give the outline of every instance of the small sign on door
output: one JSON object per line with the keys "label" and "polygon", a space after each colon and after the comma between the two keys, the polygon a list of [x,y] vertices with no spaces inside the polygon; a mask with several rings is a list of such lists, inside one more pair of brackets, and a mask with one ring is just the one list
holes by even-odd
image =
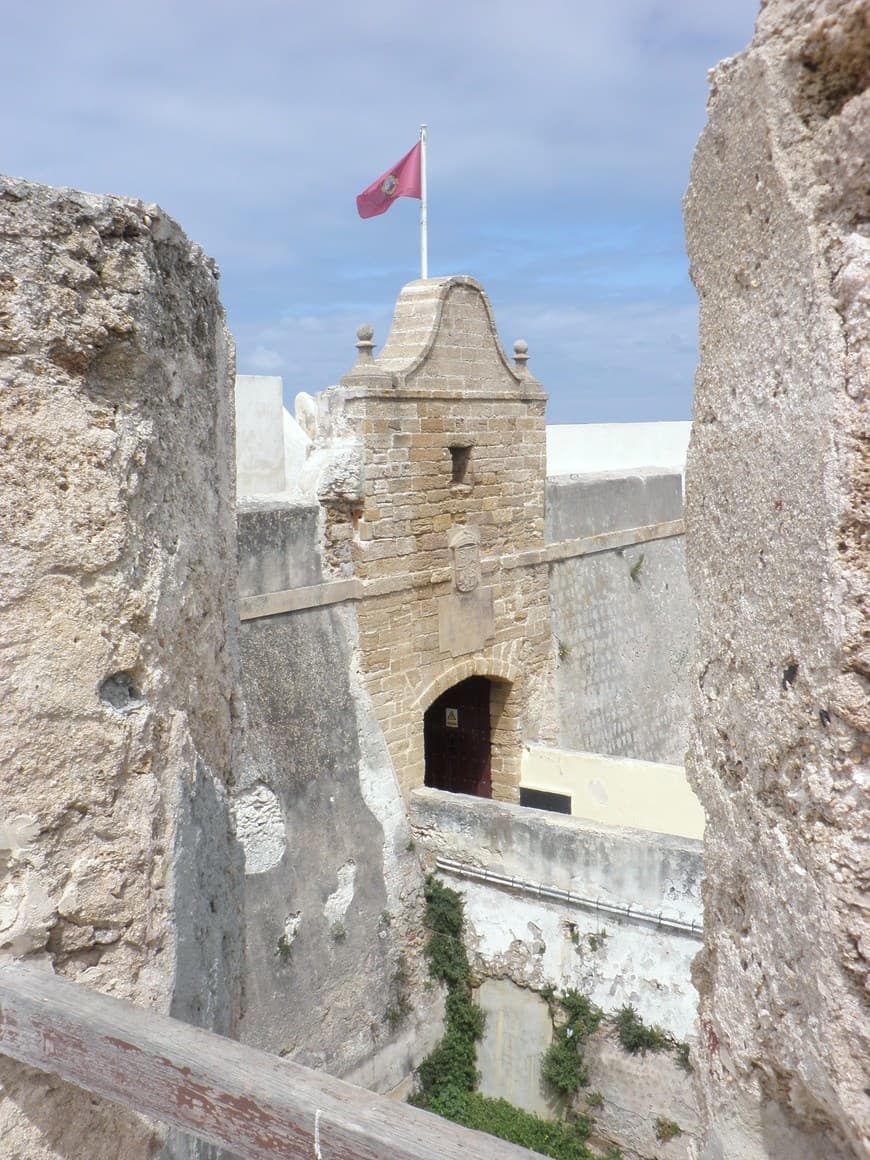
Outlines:
{"label": "small sign on door", "polygon": [[458,728],[459,724],[458,717],[458,709],[452,708],[446,708],[445,713],[446,727],[451,728]]}

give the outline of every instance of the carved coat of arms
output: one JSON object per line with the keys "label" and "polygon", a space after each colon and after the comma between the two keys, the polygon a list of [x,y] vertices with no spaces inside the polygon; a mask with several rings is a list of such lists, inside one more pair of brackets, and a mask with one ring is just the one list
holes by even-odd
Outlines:
{"label": "carved coat of arms", "polygon": [[460,592],[471,592],[479,585],[481,577],[479,539],[479,534],[476,529],[464,526],[453,529],[448,539],[448,546],[452,555],[454,588]]}

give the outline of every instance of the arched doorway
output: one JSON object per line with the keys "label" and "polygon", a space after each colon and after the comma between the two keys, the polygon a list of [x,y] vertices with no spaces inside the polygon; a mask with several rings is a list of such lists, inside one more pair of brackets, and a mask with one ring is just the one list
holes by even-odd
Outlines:
{"label": "arched doorway", "polygon": [[430,787],[488,798],[492,796],[490,704],[490,681],[487,677],[473,676],[455,685],[436,699],[424,713],[425,784]]}

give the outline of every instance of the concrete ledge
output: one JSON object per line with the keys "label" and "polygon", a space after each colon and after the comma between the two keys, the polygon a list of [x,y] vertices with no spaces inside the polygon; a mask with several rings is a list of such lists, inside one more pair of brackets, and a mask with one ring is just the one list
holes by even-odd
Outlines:
{"label": "concrete ledge", "polygon": [[613,528],[660,524],[681,519],[683,514],[682,481],[680,472],[657,468],[600,472],[547,479],[545,534],[546,542],[551,543],[610,532]]}
{"label": "concrete ledge", "polygon": [[[264,540],[260,525],[252,526],[252,508],[239,523],[240,551],[240,615],[242,620],[317,607],[346,600],[386,595],[428,584],[435,586],[450,581],[452,571],[447,568],[362,581],[355,578],[293,588],[253,593],[250,588],[258,582],[265,585],[290,565],[292,554],[279,544],[262,542],[260,559],[247,545],[254,540],[255,531]],[[659,524],[621,530],[548,545],[502,557],[490,557],[481,561],[481,571],[488,577],[498,572],[538,566],[656,540],[678,537],[684,535],[684,523],[682,519]],[[282,506],[272,504],[268,510],[274,512]],[[315,567],[317,559],[312,548],[311,558]],[[263,528],[262,510],[257,509]],[[301,513],[312,510],[300,508]]]}
{"label": "concrete ledge", "polygon": [[410,798],[410,821],[416,842],[429,857],[452,859],[501,874],[589,898],[598,898],[620,906],[632,906],[655,913],[666,903],[669,914],[688,923],[701,923],[700,885],[703,875],[703,849],[701,841],[637,830],[592,824],[569,816],[552,814],[519,806],[426,788],[414,789]]}
{"label": "concrete ledge", "polygon": [[324,584],[245,597],[240,600],[240,618],[242,621],[319,607],[360,598],[362,587],[360,581],[353,579],[332,581]]}
{"label": "concrete ledge", "polygon": [[546,401],[549,396],[539,389],[493,390],[488,389],[472,390],[465,388],[449,388],[435,389],[407,388],[397,383],[392,389],[385,389],[382,385],[364,386],[355,384],[344,388],[344,397],[349,400],[362,398],[377,399],[391,398],[403,401],[425,400],[472,401],[476,402],[523,401]]}
{"label": "concrete ledge", "polygon": [[[617,530],[548,544],[544,548],[527,550],[495,562],[495,566],[499,565],[506,570],[540,564],[554,563],[613,550],[661,539],[673,538],[685,535],[685,524],[683,518],[657,524]],[[484,569],[491,565],[491,561],[483,561]]]}

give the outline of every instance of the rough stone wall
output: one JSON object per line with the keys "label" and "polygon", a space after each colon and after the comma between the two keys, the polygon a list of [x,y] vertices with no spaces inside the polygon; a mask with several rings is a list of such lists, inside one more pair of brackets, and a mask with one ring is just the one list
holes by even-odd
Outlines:
{"label": "rough stone wall", "polygon": [[870,745],[870,671],[868,546],[868,275],[870,271],[870,7],[865,0],[772,0],[762,8],[753,42],[744,54],[713,72],[708,122],[695,155],[685,209],[689,253],[701,309],[701,352],[687,480],[688,562],[698,619],[689,771],[707,812],[706,944],[695,969],[701,1004],[703,1052],[699,1072],[708,1123],[705,1157],[827,1158],[870,1155],[865,984],[870,931],[866,911],[866,766]]}
{"label": "rough stone wall", "polygon": [[[360,656],[366,691],[371,697],[403,790],[424,783],[423,713],[442,692],[472,674],[492,677],[492,795],[512,799],[517,793],[521,736],[543,732],[551,654],[546,565],[539,563],[513,564],[517,554],[543,545],[545,450],[545,395],[520,358],[515,368],[508,363],[498,341],[488,300],[480,286],[467,277],[414,282],[402,289],[388,342],[378,359],[371,358],[371,342],[363,338],[357,365],[325,398],[328,426],[321,436],[346,440],[350,459],[320,487],[327,514],[328,558],[333,574],[355,576],[368,585],[359,609]],[[463,529],[478,541],[479,563],[464,574],[451,555],[453,536]],[[465,479],[454,480],[451,447],[471,449]]]}
{"label": "rough stone wall", "polygon": [[[558,708],[558,744],[566,748],[651,761],[683,764],[687,742],[689,709],[688,660],[691,642],[691,607],[682,534],[568,558],[550,564],[549,584],[552,624],[558,656],[555,679]],[[547,479],[547,543],[668,523],[682,518],[682,492],[680,474],[648,470]]]}
{"label": "rough stone wall", "polygon": [[[540,1082],[540,1055],[549,1043],[549,1018],[537,993],[550,986],[560,992],[576,987],[609,1014],[631,1003],[647,1023],[661,1025],[678,1041],[694,1040],[696,998],[689,974],[699,935],[637,920],[638,910],[700,924],[700,892],[703,867],[700,841],[590,824],[575,819],[499,802],[483,802],[422,788],[411,794],[411,823],[417,846],[427,864],[445,858],[490,875],[488,883],[442,870],[445,883],[461,892],[465,902],[466,938],[487,1021],[478,1057],[482,1090],[545,1115],[556,1110],[556,1102]],[[617,1047],[609,1021],[589,1046],[589,1087],[603,1096],[602,1107],[584,1109],[594,1116],[601,1145],[618,1144],[626,1157],[690,1156],[697,1129],[697,1107],[691,1084],[670,1053],[652,1054],[641,1063]],[[636,911],[633,920],[540,894],[539,885]],[[658,1116],[677,1122],[684,1133],[664,1150],[654,1136]],[[509,890],[493,881],[497,875],[514,884]]]}
{"label": "rough stone wall", "polygon": [[687,930],[663,928],[528,892],[506,890],[492,883],[457,879],[467,901],[466,913],[473,932],[470,942],[482,974],[509,978],[522,987],[577,987],[607,1011],[632,1002],[647,1021],[658,1023],[681,1039],[692,1035],[696,1001],[690,978],[690,963],[696,951],[701,921],[700,892],[703,867],[700,841],[583,822],[578,819],[500,802],[483,802],[422,787],[411,794],[411,825],[417,845],[428,861],[441,857],[530,884],[674,919],[697,928],[694,936]]}
{"label": "rough stone wall", "polygon": [[[218,298],[216,268],[156,206],[1,180],[0,193],[0,702],[0,952],[31,959],[97,989],[230,1033],[235,1022],[240,945],[240,859],[231,832],[225,786],[234,773],[235,564],[233,501],[232,351]],[[162,1136],[136,1117],[8,1061],[0,1063],[0,1137],[4,1156],[109,1158],[148,1156]]]}
{"label": "rough stone wall", "polygon": [[[238,833],[245,850],[245,1007],[239,1037],[251,1044],[385,1091],[405,1078],[433,1045],[441,1031],[440,1011],[423,992],[422,873],[412,848],[400,793],[372,707],[360,684],[355,610],[351,604],[246,620],[241,629],[242,685],[247,716],[242,770],[233,794]],[[317,507],[275,502],[244,505],[238,513],[242,595],[262,593],[264,581],[278,588],[321,581]]]}

